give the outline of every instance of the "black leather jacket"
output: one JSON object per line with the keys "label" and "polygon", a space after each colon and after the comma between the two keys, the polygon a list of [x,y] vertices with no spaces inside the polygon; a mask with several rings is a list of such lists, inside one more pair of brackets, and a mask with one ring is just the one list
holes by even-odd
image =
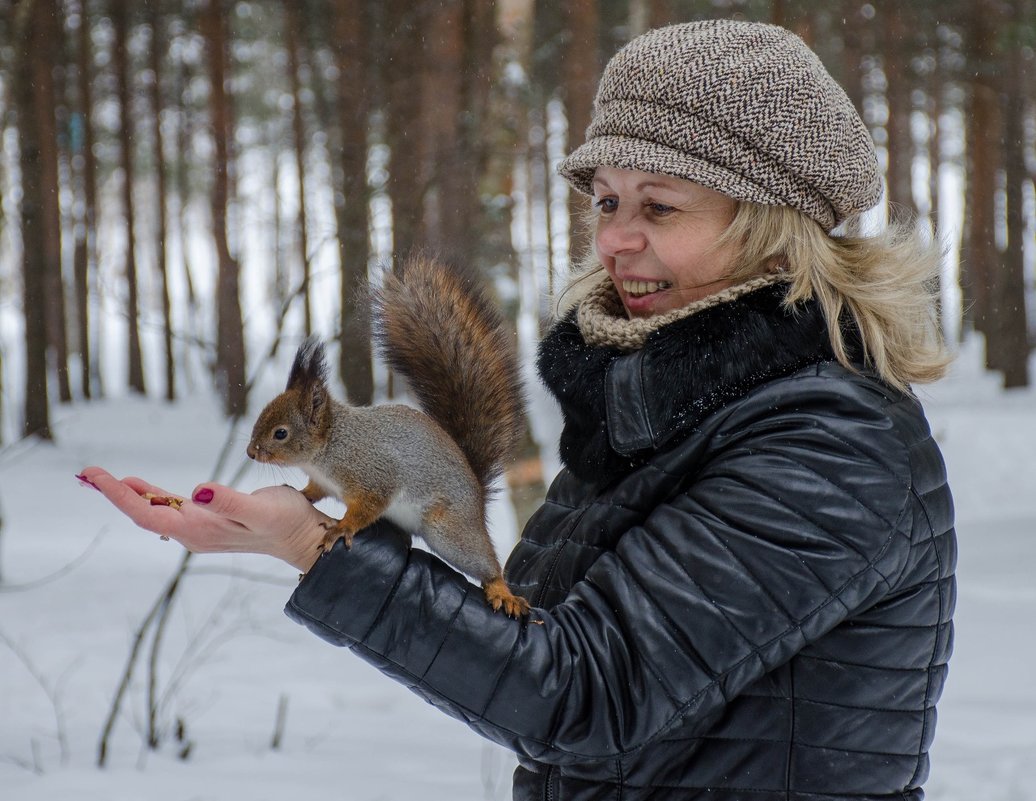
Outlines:
{"label": "black leather jacket", "polygon": [[943,463],[918,403],[861,372],[850,372],[832,360],[820,311],[810,303],[790,315],[780,307],[782,289],[774,286],[669,325],[633,354],[586,346],[570,319],[557,325],[542,345],[540,369],[566,415],[561,452],[566,465],[508,561],[508,580],[537,606],[536,622],[516,622],[487,610],[481,591],[387,525],[320,559],[288,603],[288,613],[327,640],[350,648],[427,700],[518,754],[514,799],[776,801],[919,800],[952,640],[955,546],[950,498]]}

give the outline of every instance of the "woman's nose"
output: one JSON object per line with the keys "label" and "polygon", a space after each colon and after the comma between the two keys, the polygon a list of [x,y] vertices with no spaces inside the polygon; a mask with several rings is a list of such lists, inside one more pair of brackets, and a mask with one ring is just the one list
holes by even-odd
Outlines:
{"label": "woman's nose", "polygon": [[639,251],[644,247],[645,237],[631,219],[614,218],[606,221],[599,221],[596,232],[596,243],[599,253],[606,256],[612,256]]}

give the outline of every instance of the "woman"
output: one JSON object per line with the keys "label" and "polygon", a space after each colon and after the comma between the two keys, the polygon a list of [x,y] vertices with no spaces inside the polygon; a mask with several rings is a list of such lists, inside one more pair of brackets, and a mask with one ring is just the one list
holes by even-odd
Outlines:
{"label": "woman", "polygon": [[92,469],[85,475],[136,521],[200,550],[249,550],[277,555],[308,573],[288,604],[288,614],[332,643],[346,646],[448,713],[516,752],[515,799],[922,799],[934,722],[951,646],[955,550],[951,500],[940,455],[909,384],[938,378],[946,365],[926,285],[939,256],[897,228],[870,238],[831,233],[880,200],[881,186],[872,143],[848,99],[801,40],[776,26],[714,20],[674,26],[640,36],[612,58],[602,78],[586,143],[561,164],[562,175],[593,199],[598,280],[542,342],[538,367],[564,412],[563,469],[508,562],[508,581],[537,607],[536,626],[492,613],[465,580],[426,552],[412,552],[390,525],[312,563],[314,509],[294,490],[272,487],[248,497],[211,484],[198,488],[179,525],[164,524],[137,495],[155,488]]}

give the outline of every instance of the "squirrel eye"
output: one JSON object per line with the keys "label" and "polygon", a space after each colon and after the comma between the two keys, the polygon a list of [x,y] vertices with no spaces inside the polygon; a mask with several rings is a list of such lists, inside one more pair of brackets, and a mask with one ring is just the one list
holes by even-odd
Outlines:
{"label": "squirrel eye", "polygon": [[283,428],[279,428],[274,431],[273,435],[275,439],[279,440],[283,440],[287,438],[288,434],[287,429]]}

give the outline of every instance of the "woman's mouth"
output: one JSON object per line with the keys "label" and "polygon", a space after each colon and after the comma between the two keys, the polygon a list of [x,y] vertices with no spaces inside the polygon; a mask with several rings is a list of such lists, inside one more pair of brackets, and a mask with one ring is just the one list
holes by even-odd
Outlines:
{"label": "woman's mouth", "polygon": [[631,297],[637,298],[667,290],[672,288],[672,283],[664,281],[623,280],[621,284],[623,291]]}

